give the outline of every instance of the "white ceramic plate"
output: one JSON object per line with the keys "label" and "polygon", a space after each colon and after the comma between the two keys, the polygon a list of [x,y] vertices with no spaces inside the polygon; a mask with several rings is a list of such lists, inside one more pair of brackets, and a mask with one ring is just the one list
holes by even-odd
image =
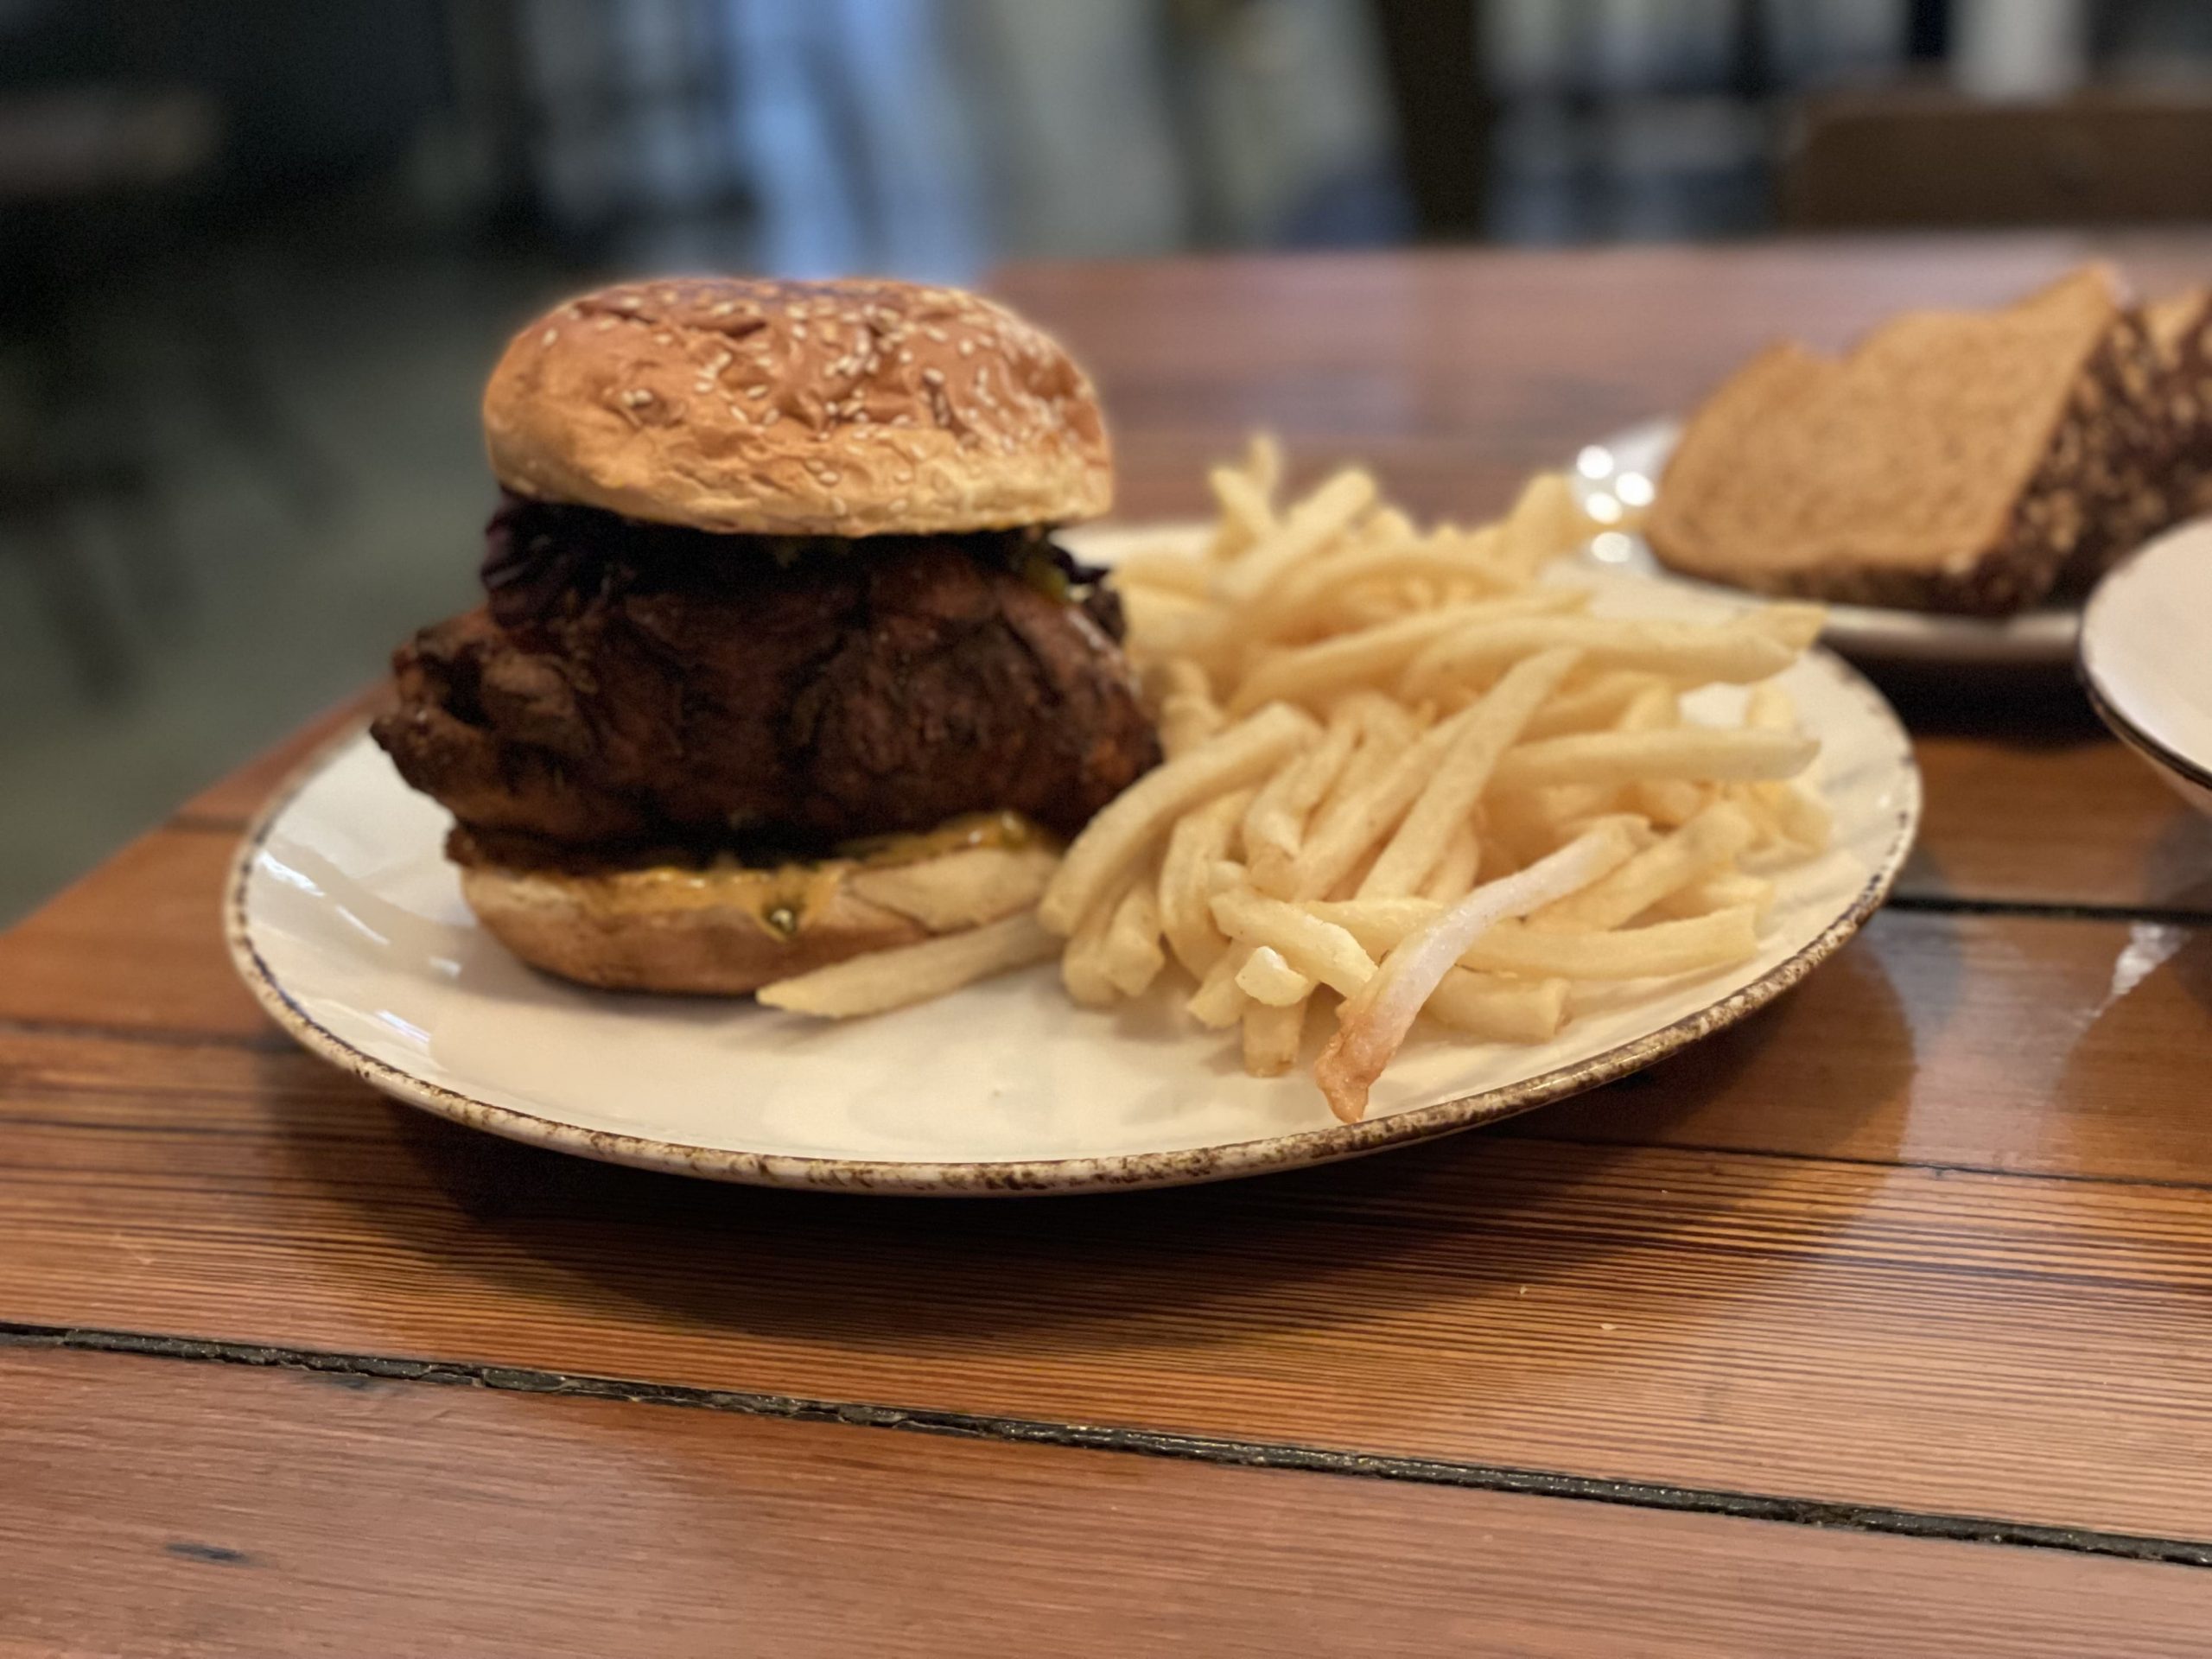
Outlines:
{"label": "white ceramic plate", "polygon": [[[1560,1040],[1540,1047],[1487,1046],[1421,1034],[1379,1083],[1368,1122],[1336,1124],[1307,1076],[1256,1081],[1240,1072],[1233,1042],[1195,1027],[1164,990],[1114,1014],[1084,1011],[1067,1001],[1049,967],[980,985],[935,1003],[853,1023],[821,1023],[748,1003],[593,993],[531,972],[478,931],[440,850],[447,815],[405,786],[364,734],[343,741],[311,766],[266,810],[242,849],[226,906],[232,954],[247,982],[274,1017],[308,1048],[403,1100],[477,1127],[569,1152],[716,1178],[775,1185],[939,1193],[1164,1185],[1326,1161],[1460,1129],[1623,1076],[1757,1008],[1828,957],[1880,902],[1908,850],[1918,818],[1921,787],[1906,735],[1878,694],[1833,656],[1815,652],[1786,677],[1808,727],[1823,740],[1820,779],[1836,812],[1837,847],[1822,859],[1785,873],[1761,954],[1750,964],[1713,975],[1616,988],[1593,999]],[[1605,580],[1599,608],[1624,614],[1710,615],[1715,605],[1653,582]],[[1703,718],[1731,719],[1742,695],[1723,688],[1692,705]]]}
{"label": "white ceramic plate", "polygon": [[[2061,667],[2072,659],[2081,613],[2071,608],[2043,608],[1996,620],[1850,605],[1830,606],[1824,642],[1853,660],[1872,664],[1917,664],[1967,667]],[[1573,474],[1581,500],[1601,518],[1619,505],[1648,505],[1681,429],[1672,419],[1640,425],[1582,449]],[[1640,535],[1613,531],[1599,535],[1585,555],[1592,563],[1699,591],[1726,593],[1732,591],[1668,572]]]}
{"label": "white ceramic plate", "polygon": [[2156,538],[2118,565],[2094,592],[2085,612],[2079,652],[2079,674],[2091,701],[2113,730],[2198,810],[2212,814],[2212,520],[2201,519]]}

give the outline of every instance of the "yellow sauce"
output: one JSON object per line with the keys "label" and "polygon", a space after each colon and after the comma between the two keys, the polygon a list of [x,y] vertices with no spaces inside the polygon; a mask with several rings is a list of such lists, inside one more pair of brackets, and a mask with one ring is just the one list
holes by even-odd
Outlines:
{"label": "yellow sauce", "polygon": [[574,882],[588,906],[635,913],[641,906],[673,911],[714,907],[743,910],[769,933],[788,938],[834,898],[846,874],[853,869],[893,868],[975,848],[1020,849],[1046,839],[1046,831],[1017,813],[965,815],[930,831],[868,838],[842,844],[830,857],[769,867],[747,865],[725,854],[703,868],[660,866],[591,875]]}

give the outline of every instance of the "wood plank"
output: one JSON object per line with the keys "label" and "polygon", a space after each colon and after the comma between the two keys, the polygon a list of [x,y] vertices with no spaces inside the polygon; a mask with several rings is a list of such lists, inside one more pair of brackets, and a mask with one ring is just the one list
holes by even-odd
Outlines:
{"label": "wood plank", "polygon": [[2193,1654],[2212,1610],[2212,1575],[2179,1567],[1322,1475],[1260,1471],[534,1395],[23,1349],[0,1351],[0,1464],[10,1474],[0,1522],[0,1655],[289,1656],[317,1650],[497,1655],[970,1654],[1008,1646],[1025,1655],[1493,1652],[1555,1656],[1628,1649],[1655,1656],[1895,1652],[1938,1627],[1951,1655]]}
{"label": "wood plank", "polygon": [[238,842],[235,833],[219,825],[158,830],[143,836],[0,937],[0,1020],[227,1035],[238,1039],[267,1040],[274,1030],[232,970],[222,939],[219,899]]}
{"label": "wood plank", "polygon": [[[2145,978],[2100,1011],[2128,932],[2106,925],[1895,916],[1781,1007],[1782,1027],[1717,1045],[1527,1130],[1678,1142],[1642,1147],[1476,1135],[1343,1167],[1213,1189],[1070,1203],[890,1203],[715,1188],[531,1152],[391,1106],[302,1055],[14,1034],[0,1053],[0,1319],[175,1332],[327,1350],[458,1358],[804,1395],[1175,1431],[2187,1537],[2212,1537],[2212,1445],[2196,1404],[2212,1322],[2211,1216],[2202,1188],[2078,1179],[2100,1161],[2156,1179],[2203,1178],[2212,1164],[2193,1083],[2160,1061],[2202,1031],[2204,935],[2147,940]],[[1881,1160],[1934,1147],[1967,1161],[2065,1172],[2056,1179],[1895,1166]]]}
{"label": "wood plank", "polygon": [[1973,733],[1918,731],[1915,743],[1926,785],[1924,820],[1916,852],[1898,886],[1899,893],[1919,899],[2078,904],[2148,908],[2212,917],[2212,821],[2190,809],[2140,759],[2097,729],[2087,729],[2088,710],[2069,686],[2072,713],[2055,712],[2043,732],[2024,730],[2017,718]]}
{"label": "wood plank", "polygon": [[1507,1133],[2127,1180],[2212,1184],[2212,1122],[2202,1083],[2173,1061],[2199,1043],[2212,996],[2212,931],[2179,925],[1918,913],[1887,910],[1825,968],[1769,1009],[1632,1080],[1503,1125]]}

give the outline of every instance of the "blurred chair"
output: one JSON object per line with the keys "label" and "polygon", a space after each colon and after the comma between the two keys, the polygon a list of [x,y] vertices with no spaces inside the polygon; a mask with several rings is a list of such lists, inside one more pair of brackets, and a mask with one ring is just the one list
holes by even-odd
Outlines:
{"label": "blurred chair", "polygon": [[1476,0],[1370,0],[1389,84],[1403,175],[1423,239],[1467,239],[1482,233],[1496,108],[1481,66],[1481,10]]}
{"label": "blurred chair", "polygon": [[1982,104],[1943,89],[1930,87],[1825,96],[1808,101],[1796,116],[1779,181],[1779,209],[1786,226],[1804,230],[2145,223],[2212,218],[2212,92],[2106,90],[2038,104]]}

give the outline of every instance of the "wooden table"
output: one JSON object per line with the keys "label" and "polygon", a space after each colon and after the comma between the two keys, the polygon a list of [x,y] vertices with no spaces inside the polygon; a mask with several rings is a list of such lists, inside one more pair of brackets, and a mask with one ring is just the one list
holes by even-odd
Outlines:
{"label": "wooden table", "polygon": [[[215,926],[217,883],[245,816],[308,739],[218,785],[0,941],[0,1654],[1240,1653],[2202,1653],[2212,1630],[2212,838],[2057,687],[1915,690],[1929,803],[1922,849],[1897,900],[1831,965],[1766,1014],[1631,1081],[1501,1128],[1344,1166],[1183,1192],[1052,1201],[887,1201],[728,1189],[569,1160],[469,1133],[386,1102],[289,1046],[232,981]],[[1196,508],[1199,463],[1265,422],[1307,463],[1363,454],[1424,511],[1495,508],[1523,471],[1686,397],[1772,333],[1832,340],[1906,302],[2001,298],[2080,252],[2047,239],[1020,268],[1002,286],[1094,363],[1123,435],[1126,508],[1142,515]],[[2212,268],[2212,240],[2123,246],[2152,280]]]}

